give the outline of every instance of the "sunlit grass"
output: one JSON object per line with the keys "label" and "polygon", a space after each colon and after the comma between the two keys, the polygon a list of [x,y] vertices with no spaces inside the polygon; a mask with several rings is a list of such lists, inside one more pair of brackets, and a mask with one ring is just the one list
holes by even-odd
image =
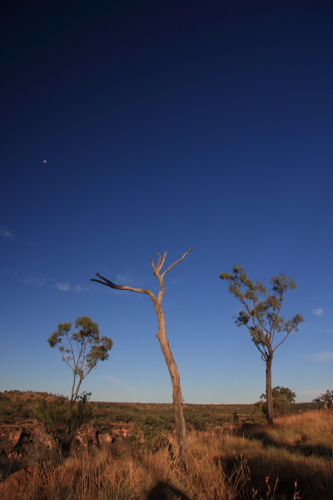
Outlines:
{"label": "sunlit grass", "polygon": [[238,430],[232,435],[217,436],[212,432],[193,432],[189,434],[188,471],[181,471],[170,458],[167,449],[162,449],[155,454],[146,454],[129,444],[115,450],[105,447],[92,454],[85,452],[69,458],[58,465],[46,463],[35,470],[23,492],[22,500],[230,500],[327,500],[333,497],[333,413],[320,411],[276,419],[276,426],[254,425]]}

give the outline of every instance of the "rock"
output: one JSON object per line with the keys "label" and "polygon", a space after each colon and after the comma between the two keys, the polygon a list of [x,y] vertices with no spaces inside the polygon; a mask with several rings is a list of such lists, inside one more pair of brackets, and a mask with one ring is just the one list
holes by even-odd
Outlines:
{"label": "rock", "polygon": [[28,467],[12,474],[4,481],[0,485],[0,496],[1,500],[20,500],[24,498],[25,492],[28,485],[31,481],[38,473],[37,468],[33,467]]}

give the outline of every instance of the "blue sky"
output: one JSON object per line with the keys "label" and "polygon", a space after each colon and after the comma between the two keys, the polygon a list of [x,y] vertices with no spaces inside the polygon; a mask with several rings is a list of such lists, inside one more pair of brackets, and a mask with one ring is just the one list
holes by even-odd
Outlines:
{"label": "blue sky", "polygon": [[282,272],[294,278],[299,288],[287,293],[283,312],[286,318],[302,313],[306,322],[276,352],[273,368],[273,384],[292,388],[300,401],[309,401],[331,387],[333,371],[332,259],[333,169],[333,7],[330,1],[158,1],[78,2],[71,0],[20,2],[15,0],[2,7],[1,22],[2,59],[1,100],[1,200],[0,231],[1,325],[0,390],[20,389],[70,394],[72,373],[46,341],[60,322],[71,322],[86,314],[100,325],[101,334],[113,337],[114,345],[109,358],[87,377],[82,389],[92,392],[93,400],[127,402],[171,402],[171,384],[157,338],[157,319],[149,297],[129,292],[116,292],[89,280],[98,272],[117,283],[159,290],[149,261],[167,250],[169,266],[193,246],[194,251],[167,275],[164,305],[170,343],[181,374],[184,398],[187,403],[249,403],[257,401],[265,388],[265,367],[246,330],[233,324],[240,307],[218,274],[231,271],[235,263],[241,264],[252,278],[268,284],[271,277]]}

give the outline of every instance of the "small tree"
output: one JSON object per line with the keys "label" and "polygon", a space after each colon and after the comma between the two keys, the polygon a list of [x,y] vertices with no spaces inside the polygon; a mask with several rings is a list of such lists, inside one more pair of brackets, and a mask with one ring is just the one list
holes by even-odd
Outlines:
{"label": "small tree", "polygon": [[[280,315],[285,293],[288,289],[296,289],[296,282],[291,278],[287,278],[284,273],[271,279],[272,294],[268,294],[266,287],[259,281],[255,282],[249,279],[243,268],[236,264],[233,269],[233,274],[221,273],[220,278],[229,282],[229,292],[233,294],[243,306],[235,322],[239,326],[246,326],[250,332],[252,340],[259,351],[266,366],[266,386],[267,408],[267,420],[269,424],[273,424],[272,370],[273,357],[276,350],[287,338],[291,333],[299,331],[298,325],[304,320],[302,315],[298,314],[291,319],[287,321]],[[282,333],[282,339],[274,346],[276,335]],[[265,296],[265,300],[260,300],[259,295]]]}
{"label": "small tree", "polygon": [[317,403],[317,409],[319,403],[324,403],[327,401],[331,406],[333,403],[333,390],[326,390],[326,392],[322,394],[312,401]]}
{"label": "small tree", "polygon": [[78,331],[70,335],[72,327],[72,323],[62,323],[58,324],[58,329],[51,336],[48,340],[49,344],[52,348],[58,347],[64,362],[70,367],[73,372],[73,379],[71,395],[71,404],[74,405],[79,396],[80,387],[83,381],[86,377],[96,366],[99,361],[103,361],[108,359],[110,351],[113,345],[112,339],[106,336],[100,337],[99,325],[93,321],[90,317],[85,316],[77,319],[75,323],[75,327]]}
{"label": "small tree", "polygon": [[326,390],[326,393],[322,394],[321,397],[323,401],[327,401],[331,403],[332,405],[333,399],[333,390]]}
{"label": "small tree", "polygon": [[166,251],[163,256],[159,254],[159,258],[157,264],[152,260],[150,260],[153,269],[153,273],[158,279],[160,286],[160,290],[157,296],[151,291],[147,289],[116,285],[112,282],[98,273],[96,275],[101,279],[92,279],[90,280],[100,283],[113,289],[124,290],[147,294],[152,301],[157,315],[158,323],[158,332],[156,335],[160,343],[161,347],[170,375],[173,389],[173,402],[175,413],[175,423],[176,437],[179,450],[179,463],[182,468],[186,468],[186,461],[187,443],[185,422],[183,410],[183,400],[180,376],[177,364],[175,362],[167,336],[165,314],[162,305],[163,298],[165,293],[165,286],[164,279],[167,273],[180,262],[194,249],[190,249],[178,260],[163,272],[162,271],[166,261],[167,253]]}
{"label": "small tree", "polygon": [[[272,389],[273,399],[273,407],[279,412],[284,414],[291,404],[295,402],[296,398],[296,394],[290,389],[285,387],[277,386]],[[265,401],[266,415],[267,413],[267,397],[265,393],[260,396],[261,401]]]}

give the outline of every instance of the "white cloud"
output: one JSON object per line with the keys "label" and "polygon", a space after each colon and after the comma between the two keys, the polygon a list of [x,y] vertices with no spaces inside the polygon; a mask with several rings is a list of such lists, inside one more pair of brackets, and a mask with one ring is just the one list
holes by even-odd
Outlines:
{"label": "white cloud", "polygon": [[13,238],[13,233],[12,233],[8,230],[6,226],[4,226],[0,225],[0,236],[5,239],[9,239]]}
{"label": "white cloud", "polygon": [[116,383],[124,387],[132,392],[137,394],[137,391],[136,391],[130,387],[127,383],[120,380],[112,376],[110,376],[104,375],[103,377],[111,381],[112,382]]}
{"label": "white cloud", "polygon": [[126,277],[126,275],[116,274],[116,277],[117,283],[121,283],[123,284],[128,281]]}
{"label": "white cloud", "polygon": [[73,288],[73,290],[80,293],[81,292],[88,291],[89,289],[90,288],[86,286],[76,285]]}
{"label": "white cloud", "polygon": [[333,352],[324,352],[320,353],[311,355],[305,356],[305,359],[312,361],[319,362],[332,361],[333,359]]}
{"label": "white cloud", "polygon": [[72,291],[80,293],[82,292],[89,291],[89,287],[88,286],[84,286],[78,285],[71,286],[70,282],[66,282],[64,283],[58,283],[56,284],[56,288],[61,291]]}
{"label": "white cloud", "polygon": [[116,274],[116,279],[115,283],[119,285],[123,285],[136,287],[140,287],[140,282],[134,277],[130,271],[128,271],[124,274]]}
{"label": "white cloud", "polygon": [[43,278],[44,279],[40,279],[34,276],[30,276],[32,277],[27,278],[24,280],[26,284],[31,285],[32,285],[35,287],[39,286],[43,286],[46,280]]}
{"label": "white cloud", "polygon": [[319,308],[317,309],[312,309],[313,313],[318,316],[319,316],[323,315],[324,311],[323,309]]}
{"label": "white cloud", "polygon": [[63,291],[69,291],[70,289],[70,283],[68,282],[64,283],[57,283],[56,286],[57,289]]}

